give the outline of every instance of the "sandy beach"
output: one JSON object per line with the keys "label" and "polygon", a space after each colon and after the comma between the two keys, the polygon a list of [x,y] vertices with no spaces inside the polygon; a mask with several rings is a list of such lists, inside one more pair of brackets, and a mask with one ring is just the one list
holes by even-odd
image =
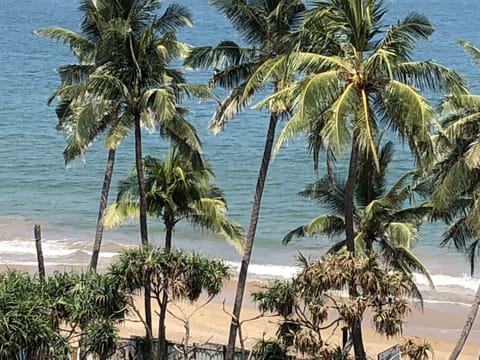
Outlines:
{"label": "sandy beach", "polygon": [[[415,306],[411,305],[411,313],[405,321],[403,337],[416,337],[427,340],[434,346],[434,360],[447,360],[462,329],[470,307],[458,304],[438,303],[430,303],[426,302],[422,310]],[[196,312],[190,319],[190,343],[199,343],[210,342],[226,345],[230,323],[230,317],[224,310],[231,312],[236,286],[235,280],[231,280],[224,287],[223,291],[209,303],[197,310],[197,305],[202,305],[202,300],[194,305],[187,303],[170,304],[169,308],[177,317],[184,318]],[[261,287],[261,282],[253,280],[248,283],[241,316],[242,320],[256,318],[251,321],[245,321],[242,327],[244,341],[247,348],[251,347],[257,339],[275,337],[277,318],[269,316],[258,318],[259,312],[250,299],[249,293]],[[388,339],[375,333],[372,328],[369,319],[365,319],[363,333],[367,354],[374,360],[378,353],[402,341],[402,336]],[[459,359],[464,360],[480,360],[480,317],[477,318]],[[132,312],[125,322],[119,326],[120,337],[127,338],[133,335],[144,335],[145,331],[143,326]],[[169,314],[167,318],[167,340],[181,342],[185,333],[184,323]],[[326,332],[322,336],[334,345],[340,343],[340,333],[333,334]],[[13,266],[14,268],[31,273],[35,273],[36,268],[32,266]],[[143,298],[137,296],[134,301],[138,309],[143,312]],[[59,271],[81,270],[81,268],[70,267],[62,269],[54,269]],[[158,331],[155,316],[153,321],[154,335]],[[0,265],[0,272],[8,267]],[[153,304],[153,311],[158,310],[157,306]],[[50,266],[46,272],[53,271]]]}
{"label": "sandy beach", "polygon": [[[447,359],[455,344],[469,310],[467,306],[443,304],[425,304],[423,312],[413,307],[404,329],[404,337],[417,337],[428,340],[434,346],[434,359],[442,360]],[[223,301],[227,311],[231,311],[235,283],[231,281],[226,287],[223,292],[207,305],[196,312],[190,320],[191,342],[201,343],[206,342],[225,344],[227,340],[230,318],[223,310]],[[242,326],[246,346],[250,347],[256,340],[263,337],[267,339],[275,335],[277,318],[273,317],[263,317],[250,321],[246,321]],[[401,342],[401,337],[387,339],[374,332],[367,319],[364,324],[364,336],[367,353],[372,359],[376,359],[377,354],[391,346]],[[478,360],[480,353],[480,320],[477,318],[470,335],[460,357],[463,360]],[[167,318],[167,339],[181,342],[185,334],[184,324],[170,314]],[[127,338],[134,334],[143,335],[144,331],[142,324],[132,321],[135,317],[131,316],[120,328],[120,335]],[[189,304],[181,303],[178,307],[172,303],[169,308],[177,316],[182,317],[182,311],[187,317],[196,311],[196,307]],[[260,314],[247,298],[242,313],[242,320],[255,318]],[[332,335],[325,331],[324,337],[333,343],[340,343],[340,334]],[[258,287],[258,283],[252,281],[248,286],[248,292]],[[142,299],[137,297],[136,303],[141,309]],[[156,328],[154,323],[154,332]]]}

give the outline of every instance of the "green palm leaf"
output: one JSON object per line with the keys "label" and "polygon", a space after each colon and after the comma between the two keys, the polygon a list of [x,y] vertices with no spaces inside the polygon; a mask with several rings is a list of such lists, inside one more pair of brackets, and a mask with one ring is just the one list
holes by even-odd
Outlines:
{"label": "green palm leaf", "polygon": [[34,31],[35,35],[47,36],[55,40],[57,40],[69,45],[73,53],[83,62],[91,62],[93,59],[95,46],[91,42],[86,39],[80,34],[76,32],[64,28],[56,27],[49,27],[47,28],[39,29]]}
{"label": "green palm leaf", "polygon": [[335,215],[322,215],[315,218],[309,222],[291,231],[285,235],[282,241],[283,244],[288,244],[293,238],[298,237],[305,237],[319,235],[324,235],[332,238],[336,236],[341,234],[344,230],[345,223],[343,218],[339,216]]}

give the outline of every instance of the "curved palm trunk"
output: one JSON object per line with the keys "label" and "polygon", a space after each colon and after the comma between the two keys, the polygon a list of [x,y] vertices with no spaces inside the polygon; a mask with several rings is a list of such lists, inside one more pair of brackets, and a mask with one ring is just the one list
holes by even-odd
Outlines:
{"label": "curved palm trunk", "polygon": [[453,351],[448,360],[456,360],[459,356],[470,332],[477,314],[480,304],[480,284],[476,293],[469,313],[466,320],[464,327],[461,332],[460,337]]}
{"label": "curved palm trunk", "polygon": [[[352,139],[352,145],[349,166],[349,171],[345,191],[345,222],[346,244],[348,251],[355,253],[355,244],[354,239],[355,235],[354,224],[354,199],[355,185],[357,174],[359,149],[358,146],[358,135],[354,132]],[[355,321],[350,328],[354,350],[356,360],[366,360],[366,355],[363,343],[361,321]],[[350,296],[355,297],[358,295],[354,287],[349,288]]]}
{"label": "curved palm trunk", "polygon": [[116,149],[109,149],[103,184],[100,199],[96,230],[95,238],[92,253],[90,264],[90,269],[96,271],[97,268],[99,255],[103,236],[104,225],[103,224],[103,218],[107,203],[111,182],[113,171],[116,152]]}
{"label": "curved palm trunk", "polygon": [[[164,289],[162,293],[162,300],[159,307],[158,334],[158,340],[159,344],[157,352],[157,359],[167,359],[168,355],[167,351],[166,330],[165,322],[167,313],[168,293],[166,289],[169,283],[166,283]],[[172,239],[174,223],[172,217],[167,215],[165,222],[166,227],[165,244],[165,249],[168,253],[171,249]]]}
{"label": "curved palm trunk", "polygon": [[[142,160],[141,130],[140,123],[140,114],[136,113],[134,118],[135,128],[135,159],[137,175],[137,179],[139,188],[139,192],[140,224],[140,232],[142,245],[148,244],[147,223],[145,183],[144,178]],[[148,341],[151,333],[152,333],[152,323],[151,300],[151,295],[150,284],[147,280],[145,284],[144,295],[145,319],[146,325],[149,328],[146,330],[147,344],[151,345],[151,341]],[[148,349],[150,354],[151,354],[152,349]]]}
{"label": "curved palm trunk", "polygon": [[278,118],[278,113],[271,113],[266,138],[261,166],[260,166],[252,208],[249,227],[246,239],[245,250],[242,260],[239,275],[230,329],[226,357],[227,360],[233,360],[239,320],[245,289],[247,276],[255,235],[263,192],[272,151],[275,135],[275,131]]}

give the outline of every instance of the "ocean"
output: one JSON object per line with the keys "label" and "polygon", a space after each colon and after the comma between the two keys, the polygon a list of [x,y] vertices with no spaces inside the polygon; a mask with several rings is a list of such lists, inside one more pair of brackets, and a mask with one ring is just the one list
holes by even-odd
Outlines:
{"label": "ocean", "polygon": [[[55,130],[56,119],[54,108],[46,105],[47,99],[58,83],[57,67],[75,61],[66,46],[32,34],[33,30],[49,26],[57,26],[78,30],[81,15],[77,10],[78,2],[71,0],[0,0],[2,7],[0,14],[0,130],[0,265],[16,265],[33,266],[37,263],[33,236],[33,224],[41,223],[44,255],[48,266],[52,268],[66,268],[84,266],[88,263],[94,236],[100,191],[107,154],[101,140],[94,143],[83,159],[79,159],[65,166],[62,156],[64,136]],[[298,253],[314,258],[320,256],[331,244],[327,238],[309,238],[283,246],[280,241],[287,232],[324,211],[319,204],[301,198],[296,194],[317,177],[303,140],[291,142],[280,150],[271,164],[264,196],[249,276],[256,278],[287,277],[295,273]],[[225,131],[215,136],[208,132],[207,125],[215,105],[211,102],[191,103],[189,119],[197,128],[204,144],[204,152],[212,163],[218,184],[225,189],[229,206],[229,217],[247,228],[255,184],[268,121],[268,113],[251,110],[245,111],[232,120]],[[436,30],[429,41],[420,43],[414,59],[433,59],[462,73],[469,80],[473,93],[480,90],[479,72],[454,39],[460,37],[480,46],[477,25],[480,3],[469,0],[450,1],[446,0],[427,1],[391,0],[387,21],[391,24],[412,10],[421,11],[429,17]],[[414,251],[430,271],[436,287],[435,291],[429,289],[424,279],[417,277],[427,301],[440,302],[469,303],[480,281],[469,276],[469,266],[466,257],[452,249],[438,247],[444,227],[442,223],[424,225]],[[180,32],[180,39],[194,45],[215,44],[222,39],[239,39],[226,20],[208,5],[208,0],[180,1],[189,6],[193,13],[194,27]],[[224,259],[236,267],[241,258],[234,248],[218,237],[197,229],[191,229],[188,224],[178,224],[174,241],[175,246],[201,252]],[[139,243],[138,226],[133,223],[105,232],[100,265],[105,266],[123,247]],[[115,196],[115,183],[126,174],[134,158],[133,138],[129,137],[119,146],[111,196]],[[393,180],[413,166],[407,149],[399,144],[390,176]],[[167,146],[155,133],[144,133],[144,153],[160,157],[165,154]],[[149,232],[152,243],[163,243],[163,228],[157,219],[151,219]],[[205,82],[209,76],[207,72],[188,71],[188,79],[193,82]],[[341,171],[343,165],[336,166]]]}

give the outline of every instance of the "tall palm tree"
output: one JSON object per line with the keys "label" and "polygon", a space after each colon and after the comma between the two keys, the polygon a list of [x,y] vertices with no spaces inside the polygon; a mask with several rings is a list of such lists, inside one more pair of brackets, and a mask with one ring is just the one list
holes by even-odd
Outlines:
{"label": "tall palm tree", "polygon": [[[142,243],[148,243],[145,191],[142,164],[141,125],[151,130],[159,127],[161,136],[174,141],[181,150],[190,154],[192,158],[199,159],[200,143],[195,130],[184,117],[188,110],[178,105],[184,97],[209,97],[210,93],[205,87],[186,83],[182,72],[170,65],[185,54],[188,47],[176,39],[175,32],[180,28],[191,24],[189,11],[183,6],[170,4],[161,16],[156,15],[161,5],[160,0],[122,0],[113,2],[108,0],[84,0],[83,5],[90,21],[83,24],[84,31],[97,39],[95,51],[95,69],[82,84],[85,94],[90,94],[98,100],[92,106],[96,107],[100,113],[110,113],[102,104],[114,104],[117,111],[118,123],[114,128],[119,129],[113,138],[117,141],[121,140],[133,127],[135,135],[135,153],[140,201],[140,235]],[[146,290],[145,311],[150,312],[149,292]],[[151,316],[146,315],[147,325],[151,328]]]}
{"label": "tall palm tree", "polygon": [[[387,142],[378,152],[379,168],[378,172],[373,165],[372,157],[365,154],[360,154],[358,176],[356,180],[354,209],[355,247],[357,254],[365,254],[376,251],[389,267],[410,277],[414,271],[419,271],[433,284],[427,270],[411,250],[416,241],[420,225],[430,212],[432,208],[428,202],[414,203],[426,197],[428,190],[423,182],[417,183],[417,171],[411,171],[407,172],[391,185],[387,187],[386,179],[393,156],[393,142]],[[336,179],[333,185],[328,175],[310,185],[299,195],[315,200],[320,204],[327,206],[332,212],[328,214],[323,214],[289,232],[283,239],[283,243],[287,244],[295,237],[301,237],[324,235],[337,241],[328,252],[335,252],[345,246],[346,240],[338,241],[339,237],[345,232],[345,181],[341,179]],[[411,288],[417,298],[422,299],[420,292],[412,280]],[[413,205],[409,207],[405,207],[406,202]]]}
{"label": "tall palm tree", "polygon": [[[211,4],[227,18],[241,37],[246,47],[229,40],[223,41],[216,46],[206,46],[193,49],[184,64],[194,68],[206,67],[213,68],[214,72],[210,81],[210,86],[220,86],[230,91],[217,107],[210,123],[210,128],[214,133],[223,130],[229,120],[240,110],[246,107],[255,94],[264,87],[258,81],[254,84],[250,81],[253,74],[263,63],[279,54],[289,53],[295,47],[299,46],[291,37],[305,9],[301,0],[273,0],[261,1],[239,0],[210,0]],[[227,359],[233,359],[233,353],[248,271],[259,215],[262,196],[267,174],[278,120],[288,115],[288,110],[281,102],[269,106],[270,116],[261,163],[257,179],[249,225],[237,285],[228,343]],[[272,77],[271,85],[274,90],[280,90],[294,78],[285,71],[278,70]]]}
{"label": "tall palm tree", "polygon": [[[337,157],[349,149],[350,153],[345,192],[345,223],[346,245],[349,251],[355,252],[354,203],[354,190],[358,169],[358,159],[361,152],[370,153],[378,169],[379,161],[375,143],[383,127],[409,144],[420,167],[424,167],[431,160],[433,151],[429,131],[434,121],[434,112],[420,91],[427,90],[442,90],[454,92],[465,92],[464,84],[456,73],[432,61],[412,61],[411,56],[417,40],[426,40],[434,30],[426,16],[413,12],[394,25],[385,28],[382,23],[386,10],[383,0],[329,0],[314,3],[306,21],[320,21],[326,30],[328,38],[337,43],[339,51],[333,55],[316,52],[299,52],[291,56],[280,56],[262,65],[254,79],[267,79],[271,73],[288,66],[291,71],[302,74],[301,78],[292,85],[260,102],[258,107],[281,101],[291,104],[294,113],[279,135],[278,144],[301,133],[307,134],[312,148],[316,150],[325,149]],[[355,352],[358,359],[365,359],[365,351],[360,344],[361,334],[359,328],[354,337]]]}
{"label": "tall palm tree", "polygon": [[[173,231],[178,221],[187,220],[194,226],[205,228],[221,235],[234,244],[241,252],[244,248],[242,228],[224,217],[227,209],[226,202],[221,189],[212,183],[215,174],[204,160],[200,166],[174,148],[162,161],[150,156],[143,157],[143,168],[145,172],[145,186],[147,209],[149,215],[160,218],[165,227],[165,248],[167,252],[171,250]],[[138,178],[136,172],[136,167],[133,167],[127,177],[120,181],[117,201],[108,207],[105,222],[107,226],[115,226],[132,216],[138,216],[139,208]],[[166,343],[165,320],[167,312],[168,293],[165,289],[160,303],[159,320],[159,334],[160,354],[166,354]]]}
{"label": "tall palm tree", "polygon": [[[435,138],[435,142],[439,158],[433,172],[434,176],[432,185],[431,202],[434,207],[433,218],[442,220],[449,225],[444,233],[441,246],[452,245],[458,250],[466,253],[470,263],[471,274],[473,275],[477,256],[480,249],[480,226],[478,219],[480,212],[480,203],[477,195],[480,189],[480,96],[472,93],[447,97],[440,105],[442,129]],[[458,358],[469,334],[480,305],[480,286],[473,300],[472,306],[458,341],[449,359],[453,360]],[[480,66],[480,49],[468,42],[458,39],[459,44],[470,54],[476,64]]]}
{"label": "tall palm tree", "polygon": [[[83,156],[94,140],[106,131],[109,133],[105,140],[105,144],[108,149],[108,155],[100,198],[95,237],[90,265],[91,269],[96,270],[103,234],[103,217],[107,202],[113,172],[116,150],[118,143],[117,136],[118,111],[112,103],[98,98],[95,94],[89,94],[87,90],[83,85],[88,77],[96,68],[96,46],[100,39],[99,30],[95,25],[92,15],[96,6],[96,2],[82,1],[80,8],[84,15],[80,32],[75,32],[71,30],[59,27],[50,27],[36,30],[35,34],[49,37],[69,44],[73,54],[78,58],[78,63],[61,66],[58,71],[60,76],[60,84],[48,100],[49,105],[55,98],[59,100],[56,110],[58,121],[56,129],[65,133],[67,142],[63,153],[66,164],[78,157]],[[94,104],[101,101],[105,102],[99,107]]]}
{"label": "tall palm tree", "polygon": [[159,0],[127,0],[117,2],[112,8],[107,0],[99,7],[106,12],[105,17],[102,11],[96,13],[96,22],[102,33],[102,42],[97,51],[103,64],[89,77],[89,85],[95,94],[115,102],[121,106],[124,119],[135,131],[135,152],[140,200],[140,230],[142,243],[148,242],[145,195],[142,165],[141,125],[153,130],[156,125],[160,125],[160,134],[177,142],[181,148],[197,155],[200,150],[200,142],[193,127],[185,120],[186,109],[179,107],[178,103],[185,97],[194,96],[210,96],[205,87],[187,84],[181,71],[170,66],[185,53],[187,46],[176,39],[175,32],[181,27],[191,25],[190,14],[185,7],[174,4],[169,5],[161,17],[156,15],[161,4]]}

